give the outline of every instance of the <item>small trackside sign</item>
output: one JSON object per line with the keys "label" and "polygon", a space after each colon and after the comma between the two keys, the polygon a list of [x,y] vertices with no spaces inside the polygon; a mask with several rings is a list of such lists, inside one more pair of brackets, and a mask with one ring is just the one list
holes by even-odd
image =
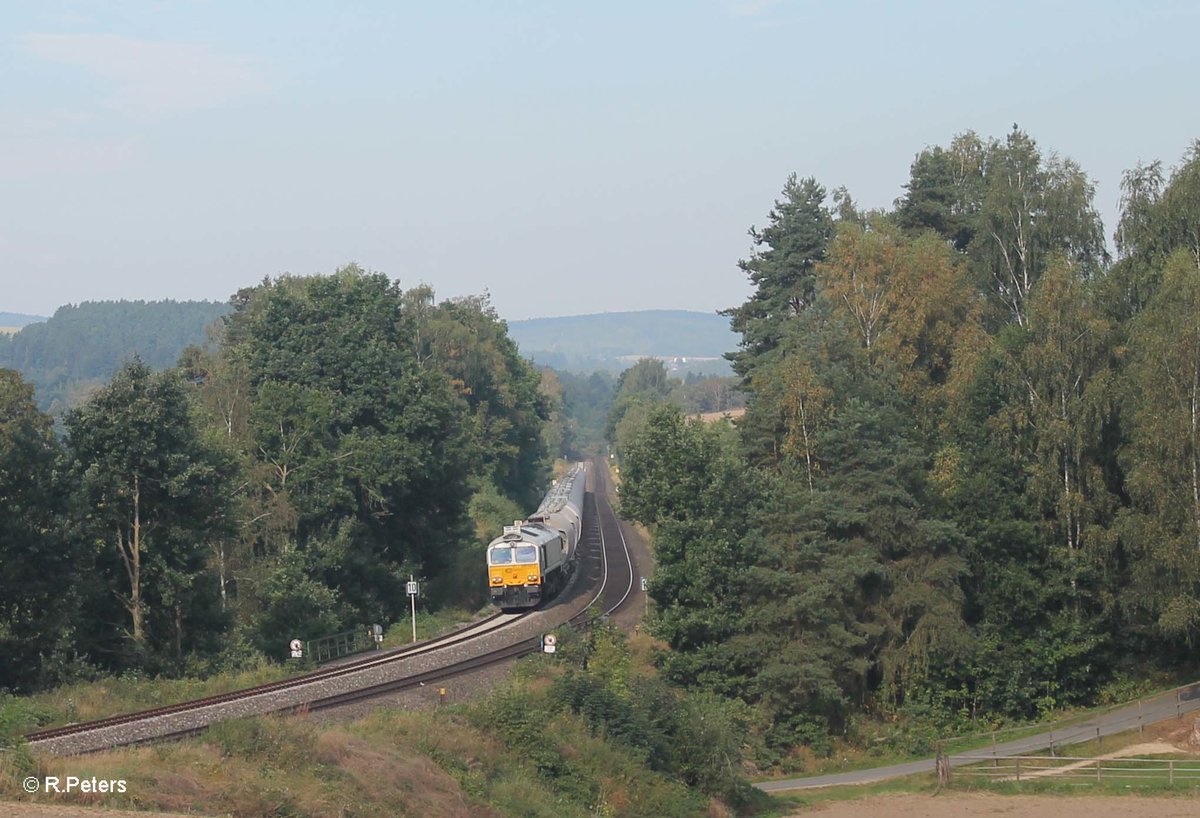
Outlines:
{"label": "small trackside sign", "polygon": [[544,653],[552,654],[556,652],[557,644],[557,640],[555,634],[544,634],[542,641],[542,648]]}
{"label": "small trackside sign", "polygon": [[293,639],[290,643],[290,658],[297,659],[303,658],[303,642],[299,639]]}
{"label": "small trackside sign", "polygon": [[415,581],[410,581],[406,583],[406,592],[408,596],[414,596],[414,597],[418,595],[418,583]]}

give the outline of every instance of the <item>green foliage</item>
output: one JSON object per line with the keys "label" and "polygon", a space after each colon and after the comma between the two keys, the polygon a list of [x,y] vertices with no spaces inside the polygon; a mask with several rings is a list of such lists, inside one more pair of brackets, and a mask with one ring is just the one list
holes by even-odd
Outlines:
{"label": "green foliage", "polygon": [[[739,811],[748,811],[765,800],[738,772],[743,754],[747,712],[709,695],[686,696],[654,674],[635,666],[624,635],[612,628],[597,627],[580,634],[566,633],[558,659],[562,669],[546,692],[537,692],[525,686],[497,693],[475,717],[478,724],[500,725],[507,744],[522,747],[525,757],[565,800],[597,799],[599,792],[591,775],[593,765],[565,759],[556,734],[571,723],[564,716],[581,719],[592,734],[621,749],[636,766],[670,778],[695,791],[719,798]],[[690,815],[699,813],[702,802],[690,792],[673,803],[630,805],[619,814],[654,815],[657,808],[667,814]]]}
{"label": "green foliage", "polygon": [[641,424],[647,410],[652,406],[665,400],[672,390],[665,367],[659,359],[643,358],[621,374],[616,385],[616,393],[609,411],[605,431],[605,438],[614,444],[620,457],[624,456],[624,448]]}
{"label": "green foliage", "polygon": [[78,500],[87,510],[81,514],[81,534],[95,550],[97,578],[103,592],[89,599],[92,623],[117,621],[119,607],[127,618],[122,645],[113,632],[95,631],[89,637],[99,654],[126,654],[134,664],[169,656],[179,664],[186,649],[212,649],[211,639],[222,627],[222,618],[213,609],[214,587],[207,569],[206,544],[229,533],[229,486],[235,468],[224,452],[208,444],[199,434],[180,379],[171,373],[154,374],[136,359],[117,373],[110,385],[99,391],[86,405],[68,414],[66,421],[71,472],[79,488]]}
{"label": "green foliage", "polygon": [[594,372],[587,376],[579,375],[564,371],[557,374],[563,389],[563,409],[567,419],[567,429],[563,447],[564,453],[576,458],[585,455],[603,454],[605,447],[605,434],[608,415],[615,396],[615,381],[607,372]]}
{"label": "green foliage", "polygon": [[60,527],[60,517],[66,510],[65,483],[55,471],[62,450],[51,429],[51,419],[37,410],[33,400],[33,389],[14,371],[0,369],[0,560],[5,568],[0,574],[0,651],[6,658],[0,665],[0,688],[19,689],[59,681],[71,674],[73,629],[79,623],[80,583],[84,576],[84,549]]}
{"label": "green foliage", "polygon": [[132,301],[88,302],[60,307],[47,321],[29,324],[13,335],[0,334],[0,366],[19,370],[35,386],[39,407],[57,416],[81,403],[91,391],[104,384],[121,365],[135,355],[153,369],[172,366],[186,346],[204,343],[206,328],[229,312],[229,305],[212,302],[177,302],[168,300],[156,302]]}
{"label": "green foliage", "polygon": [[721,313],[730,317],[732,329],[742,335],[740,351],[727,355],[736,374],[742,377],[745,385],[750,386],[752,373],[762,363],[771,359],[771,353],[781,344],[787,322],[813,305],[817,287],[815,266],[824,259],[827,244],[832,235],[834,221],[825,205],[826,191],[814,178],[799,180],[794,173],[785,182],[782,195],[770,213],[767,228],[749,230],[757,251],[748,259],[738,263],[756,289],[746,303]]}
{"label": "green foliage", "polygon": [[1151,625],[1172,641],[1192,645],[1200,638],[1200,401],[1200,329],[1195,318],[1200,312],[1200,271],[1189,251],[1181,249],[1168,259],[1158,291],[1132,323],[1124,387],[1131,441],[1123,453],[1132,503],[1123,512],[1120,530],[1129,561],[1130,597],[1120,601],[1141,629]]}
{"label": "green foliage", "polygon": [[[428,604],[477,600],[484,589],[474,542],[491,532],[475,529],[467,504],[477,495],[476,522],[486,529],[530,510],[550,477],[547,425],[562,401],[520,354],[485,297],[436,303],[428,287],[405,292],[394,282],[351,265],[332,276],[284,277],[238,292],[226,320],[207,346],[188,346],[174,371],[152,371],[177,356],[182,344],[154,347],[150,363],[136,358],[66,418],[67,444],[61,453],[48,418],[36,411],[31,389],[7,369],[0,372],[0,553],[14,567],[0,579],[0,644],[15,661],[0,670],[0,685],[27,688],[87,673],[90,666],[178,674],[237,664],[235,654],[278,656],[282,639],[325,635],[363,621],[389,623],[405,613],[403,585],[411,572],[424,578]],[[178,333],[188,333],[193,315],[181,305],[123,305],[116,315],[153,330],[162,315]],[[30,330],[41,352],[57,354],[57,333],[105,312],[85,304]],[[102,376],[107,338],[97,329],[65,376]],[[2,352],[27,348],[5,341]],[[186,341],[202,340],[198,327]]]}
{"label": "green foliage", "polygon": [[[404,613],[403,583],[411,572],[426,577],[435,599],[451,599],[464,581],[466,546],[473,540],[468,506],[476,486],[485,486],[505,508],[531,508],[548,478],[548,455],[542,429],[551,407],[541,392],[541,375],[519,356],[503,325],[485,299],[463,299],[436,305],[428,287],[405,291],[386,277],[350,266],[331,276],[280,279],[239,293],[223,339],[222,356],[199,390],[199,399],[211,408],[242,452],[245,472],[262,475],[246,498],[244,516],[258,523],[245,531],[240,550],[261,590],[243,607],[256,622],[257,640],[279,639],[274,623],[307,598],[312,628],[396,619]],[[477,570],[460,598],[478,597]]]}
{"label": "green foliage", "polygon": [[[673,649],[662,661],[669,678],[745,702],[761,715],[768,753],[785,754],[798,743],[827,751],[831,734],[850,730],[857,711],[900,714],[905,722],[957,727],[982,718],[1026,718],[1088,701],[1108,680],[1144,668],[1195,664],[1186,653],[1200,633],[1197,463],[1195,297],[1200,241],[1193,241],[1196,150],[1165,180],[1158,165],[1144,166],[1128,176],[1117,266],[1110,272],[1088,178],[1073,161],[1043,151],[1016,128],[1002,140],[983,140],[970,133],[917,156],[906,191],[893,214],[861,213],[843,189],[836,194],[837,222],[826,208],[823,187],[791,177],[744,268],[756,289],[746,303],[729,311],[743,344],[732,360],[750,398],[737,445],[728,451],[665,410],[649,410],[623,449],[624,513],[653,527],[658,568],[651,589],[658,606],[652,627]],[[910,748],[929,742],[928,728],[896,739]],[[714,502],[714,486],[729,488],[730,503]]]}

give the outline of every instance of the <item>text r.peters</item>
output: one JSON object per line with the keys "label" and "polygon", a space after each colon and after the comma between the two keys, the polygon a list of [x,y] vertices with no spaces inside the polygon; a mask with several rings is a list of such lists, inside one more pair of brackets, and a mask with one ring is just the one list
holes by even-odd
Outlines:
{"label": "text r.peters", "polygon": [[47,793],[97,793],[101,794],[114,793],[127,793],[126,780],[98,779],[96,777],[82,778],[75,776],[66,776],[65,780],[52,776],[46,776],[43,791]]}

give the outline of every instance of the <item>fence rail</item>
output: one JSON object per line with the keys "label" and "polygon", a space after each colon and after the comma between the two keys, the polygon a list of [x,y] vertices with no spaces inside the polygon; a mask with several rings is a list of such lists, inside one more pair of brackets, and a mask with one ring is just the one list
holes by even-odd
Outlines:
{"label": "fence rail", "polygon": [[[1001,782],[1064,781],[1101,784],[1106,781],[1140,781],[1173,785],[1200,781],[1200,759],[1186,759],[1119,757],[1097,758],[1053,756],[1002,756],[957,754],[952,757],[955,763],[954,776]],[[950,764],[938,764],[939,784],[949,784],[951,779]]]}
{"label": "fence rail", "polygon": [[304,655],[311,658],[318,664],[338,658],[372,649],[377,647],[368,626],[361,626],[355,630],[310,640],[304,641]]}

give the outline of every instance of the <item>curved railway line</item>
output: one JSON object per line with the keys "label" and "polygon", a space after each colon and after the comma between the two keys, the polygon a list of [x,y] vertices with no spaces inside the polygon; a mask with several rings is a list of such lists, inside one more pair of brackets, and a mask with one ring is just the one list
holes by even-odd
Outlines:
{"label": "curved railway line", "polygon": [[[575,575],[565,591],[542,608],[515,614],[498,613],[429,641],[348,662],[289,679],[163,707],[32,732],[24,736],[33,748],[54,754],[77,754],[195,734],[216,722],[241,716],[326,709],[450,678],[541,650],[541,634],[564,624],[587,626],[613,613],[625,605],[635,588],[633,559],[618,520],[606,497],[603,467],[593,470],[593,490],[585,495],[584,527]],[[597,589],[589,598],[588,588]]]}

